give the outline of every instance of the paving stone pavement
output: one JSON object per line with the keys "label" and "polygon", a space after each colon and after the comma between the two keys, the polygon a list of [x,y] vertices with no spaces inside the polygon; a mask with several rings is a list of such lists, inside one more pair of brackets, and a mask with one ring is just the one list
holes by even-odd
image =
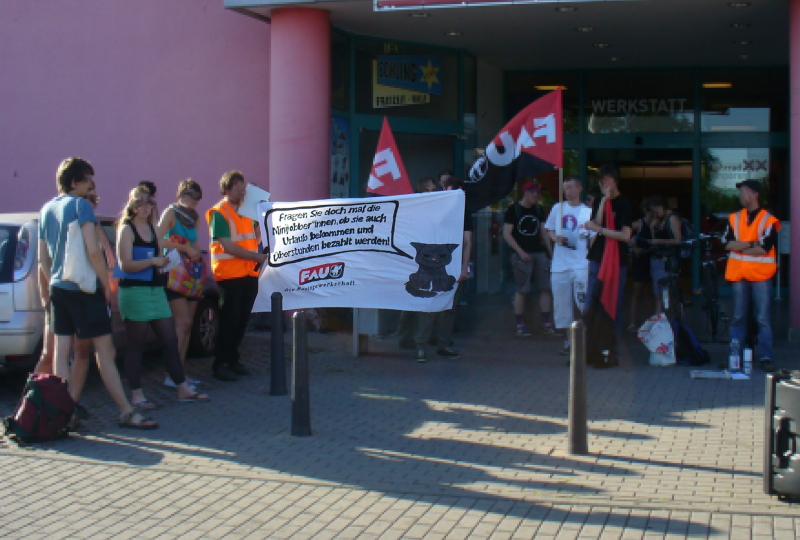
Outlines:
{"label": "paving stone pavement", "polygon": [[[461,360],[433,359],[423,366],[396,352],[395,339],[373,342],[374,355],[351,359],[349,335],[310,334],[312,438],[290,437],[290,398],[268,396],[269,340],[262,336],[248,336],[243,356],[255,375],[232,384],[208,380],[209,359],[190,361],[189,375],[205,380],[212,403],[177,404],[172,391],[159,386],[163,372],[152,366],[143,383],[148,396],[161,406],[153,414],[162,427],[146,433],[118,428],[113,405],[98,380],[90,380],[84,400],[93,416],[79,433],[67,440],[24,448],[3,439],[0,446],[0,535],[11,538],[557,538],[795,538],[800,532],[800,507],[762,494],[764,374],[757,373],[751,381],[690,380],[687,367],[654,368],[647,365],[647,353],[637,342],[625,341],[629,359],[620,369],[589,372],[589,456],[569,456],[565,450],[569,375],[557,338],[514,339],[495,308],[471,317],[456,340],[465,350]],[[0,414],[8,415],[19,395],[19,385],[0,383]],[[795,368],[797,347],[781,341],[775,345],[782,365]],[[722,346],[708,346],[715,355],[725,354]]]}

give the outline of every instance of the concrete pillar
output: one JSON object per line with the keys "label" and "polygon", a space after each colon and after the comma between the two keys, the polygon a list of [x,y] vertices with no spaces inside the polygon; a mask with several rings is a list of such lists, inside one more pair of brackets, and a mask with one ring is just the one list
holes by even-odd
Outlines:
{"label": "concrete pillar", "polygon": [[325,199],[330,197],[331,77],[331,31],[328,11],[293,7],[276,9],[272,13],[270,57],[269,189],[275,202]]}
{"label": "concrete pillar", "polygon": [[790,182],[791,204],[791,243],[789,287],[790,291],[790,332],[794,334],[795,338],[800,337],[800,0],[790,0],[789,11],[789,20],[790,58],[789,62],[790,76]]}

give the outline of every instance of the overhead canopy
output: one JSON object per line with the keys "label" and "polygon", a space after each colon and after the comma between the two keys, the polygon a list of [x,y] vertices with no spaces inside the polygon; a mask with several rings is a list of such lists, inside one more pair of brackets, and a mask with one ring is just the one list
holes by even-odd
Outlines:
{"label": "overhead canopy", "polygon": [[[758,0],[745,7],[730,7],[725,0],[655,0],[548,2],[519,3],[466,0],[455,4],[449,0],[404,0],[406,9],[384,9],[376,4],[402,0],[323,0],[308,2],[292,0],[225,0],[226,7],[268,19],[273,9],[288,6],[316,7],[330,11],[332,24],[348,32],[394,40],[463,48],[505,69],[592,69],[695,66],[771,66],[788,64],[789,46],[788,5],[785,0]],[[565,7],[575,7],[574,11],[558,11]]]}

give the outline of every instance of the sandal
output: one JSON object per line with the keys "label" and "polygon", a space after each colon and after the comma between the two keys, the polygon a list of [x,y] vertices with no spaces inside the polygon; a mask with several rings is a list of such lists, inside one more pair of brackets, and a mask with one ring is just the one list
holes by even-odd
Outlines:
{"label": "sandal", "polygon": [[206,394],[195,393],[183,398],[178,398],[178,403],[190,403],[200,401],[210,401],[210,397]]}
{"label": "sandal", "polygon": [[[158,423],[142,414],[138,410],[135,409],[120,417],[119,426],[125,428],[146,430],[150,430],[158,428]],[[138,417],[138,422],[133,420]]]}
{"label": "sandal", "polygon": [[141,411],[153,410],[157,408],[157,405],[147,399],[143,400],[135,403],[131,401],[131,405],[135,408]]}

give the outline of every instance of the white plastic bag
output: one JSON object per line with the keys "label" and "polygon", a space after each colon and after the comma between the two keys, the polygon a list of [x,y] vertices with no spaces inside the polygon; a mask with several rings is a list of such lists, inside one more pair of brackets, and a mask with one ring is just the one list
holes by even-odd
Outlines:
{"label": "white plastic bag", "polygon": [[88,259],[82,232],[78,219],[76,219],[68,225],[67,239],[65,248],[63,264],[62,279],[72,282],[78,285],[82,292],[92,294],[96,292],[97,276]]}
{"label": "white plastic bag", "polygon": [[675,365],[676,363],[673,330],[665,314],[662,313],[647,320],[639,330],[637,335],[640,341],[651,351],[650,360],[650,365],[663,367]]}

